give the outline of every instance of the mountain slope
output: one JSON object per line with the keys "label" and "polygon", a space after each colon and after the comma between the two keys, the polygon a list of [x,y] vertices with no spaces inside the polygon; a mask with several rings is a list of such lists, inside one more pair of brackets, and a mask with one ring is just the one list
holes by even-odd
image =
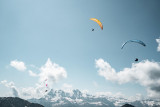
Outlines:
{"label": "mountain slope", "polygon": [[129,104],[126,104],[121,107],[135,107]]}
{"label": "mountain slope", "polygon": [[21,99],[17,97],[0,97],[0,107],[45,107],[39,104],[31,103],[25,100]]}

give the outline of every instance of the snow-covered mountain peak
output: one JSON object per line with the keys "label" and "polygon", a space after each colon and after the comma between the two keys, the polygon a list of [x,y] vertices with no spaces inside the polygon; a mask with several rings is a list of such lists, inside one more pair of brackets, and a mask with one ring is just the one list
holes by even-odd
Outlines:
{"label": "snow-covered mountain peak", "polygon": [[93,95],[81,92],[80,90],[76,89],[67,91],[65,90],[55,90],[51,89],[45,96],[39,99],[30,99],[29,101],[36,103],[38,103],[44,105],[46,107],[53,107],[51,106],[58,107],[77,107],[111,107],[119,107],[127,103],[128,103],[135,106],[136,107],[151,107],[157,105],[159,105],[155,107],[159,107],[160,105],[160,101],[148,100],[138,100],[134,101],[121,97],[112,96],[100,95]]}

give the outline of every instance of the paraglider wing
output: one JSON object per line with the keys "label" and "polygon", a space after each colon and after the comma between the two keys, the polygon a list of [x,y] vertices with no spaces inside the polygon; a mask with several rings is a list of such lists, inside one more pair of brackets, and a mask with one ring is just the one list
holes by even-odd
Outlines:
{"label": "paraglider wing", "polygon": [[146,44],[140,40],[128,40],[130,41],[126,41],[122,46],[121,49],[123,49],[123,48],[127,43],[132,42],[138,43],[144,46],[146,46]]}
{"label": "paraglider wing", "polygon": [[90,18],[90,20],[92,20],[98,23],[102,30],[103,30],[103,26],[101,22],[99,20],[95,18]]}

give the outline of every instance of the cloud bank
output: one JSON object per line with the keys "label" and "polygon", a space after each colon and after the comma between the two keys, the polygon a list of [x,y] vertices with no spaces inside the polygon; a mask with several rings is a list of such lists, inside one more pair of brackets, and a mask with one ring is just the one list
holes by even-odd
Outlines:
{"label": "cloud bank", "polygon": [[30,70],[28,71],[30,76],[35,77],[37,77],[39,75],[35,73]]}
{"label": "cloud bank", "polygon": [[96,63],[96,68],[98,68],[98,74],[103,77],[107,80],[119,83],[120,84],[124,84],[130,82],[134,82],[138,83],[143,86],[146,87],[148,94],[149,97],[156,98],[160,98],[160,64],[159,62],[155,62],[146,60],[143,61],[138,63],[132,64],[131,68],[124,68],[122,71],[116,72],[114,68],[112,68],[110,64],[102,59],[99,59],[95,61]]}
{"label": "cloud bank", "polygon": [[26,69],[25,63],[21,61],[15,60],[10,62],[10,66],[11,66],[20,71],[25,71]]}

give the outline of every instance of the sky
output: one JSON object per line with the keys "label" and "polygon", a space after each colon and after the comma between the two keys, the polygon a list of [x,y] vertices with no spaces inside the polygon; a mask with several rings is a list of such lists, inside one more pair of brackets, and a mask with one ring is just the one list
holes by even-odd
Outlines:
{"label": "sky", "polygon": [[[0,3],[0,69],[0,96],[8,96],[13,93],[16,97],[21,94],[26,95],[22,92],[31,93],[35,93],[35,90],[45,88],[45,82],[47,82],[49,89],[75,89],[86,90],[94,94],[97,92],[102,92],[106,93],[109,92],[114,94],[119,93],[128,96],[133,96],[140,94],[146,97],[159,98],[160,94],[160,33],[160,0],[123,0],[119,1],[115,0],[68,0],[69,1],[61,0],[6,0],[1,0]],[[132,40],[133,39],[137,39],[142,41],[146,44],[146,48],[136,43],[127,43],[123,50],[121,48],[122,44],[128,40]],[[90,18],[96,18],[102,22],[103,26],[103,31],[96,22],[90,20]],[[134,62],[135,58],[139,58],[139,62]]]}

